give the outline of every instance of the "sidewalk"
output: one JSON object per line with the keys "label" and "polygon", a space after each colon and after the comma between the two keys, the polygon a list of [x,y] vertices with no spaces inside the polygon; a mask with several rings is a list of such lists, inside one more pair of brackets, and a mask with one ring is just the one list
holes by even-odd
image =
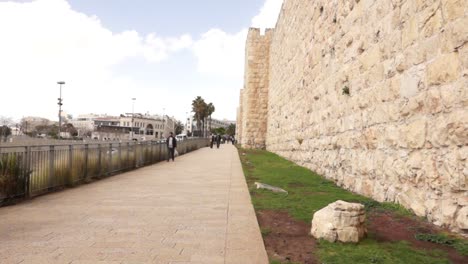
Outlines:
{"label": "sidewalk", "polygon": [[37,198],[14,206],[0,208],[0,264],[12,263],[73,263],[165,263],[244,263],[249,264],[268,263],[267,257],[236,149],[231,145],[221,145],[220,149],[205,148],[177,158],[175,162],[165,162],[113,177],[90,184]]}

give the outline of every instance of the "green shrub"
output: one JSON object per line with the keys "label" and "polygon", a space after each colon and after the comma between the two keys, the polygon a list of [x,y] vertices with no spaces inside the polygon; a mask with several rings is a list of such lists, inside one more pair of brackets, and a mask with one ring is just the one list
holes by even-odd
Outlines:
{"label": "green shrub", "polygon": [[0,198],[2,196],[10,197],[16,193],[21,176],[22,169],[21,165],[22,161],[21,156],[14,154],[5,154],[0,157]]}

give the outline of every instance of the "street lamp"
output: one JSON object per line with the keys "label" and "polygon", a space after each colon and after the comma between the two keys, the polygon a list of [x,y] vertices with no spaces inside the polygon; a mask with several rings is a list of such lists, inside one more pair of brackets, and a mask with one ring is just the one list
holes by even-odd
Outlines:
{"label": "street lamp", "polygon": [[134,126],[134,107],[136,98],[132,98],[132,112],[131,127],[131,139],[129,140],[133,140],[134,134],[134,130],[133,132]]}
{"label": "street lamp", "polygon": [[58,129],[59,134],[59,138],[61,138],[61,134],[62,120],[62,112],[61,108],[63,104],[62,101],[63,101],[62,96],[62,85],[66,84],[65,83],[64,81],[60,81],[56,83],[59,84],[60,90],[60,97],[58,98],[59,112],[58,114],[59,118],[59,131]]}

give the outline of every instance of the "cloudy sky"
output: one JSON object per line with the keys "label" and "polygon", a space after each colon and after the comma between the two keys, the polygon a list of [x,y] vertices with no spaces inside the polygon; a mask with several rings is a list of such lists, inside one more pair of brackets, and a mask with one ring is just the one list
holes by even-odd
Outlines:
{"label": "cloudy sky", "polygon": [[89,113],[105,113],[113,115],[133,111],[131,98],[136,97],[135,112],[157,114],[165,113],[182,120],[191,109],[191,101],[197,96],[202,96],[208,102],[213,102],[216,108],[214,118],[235,120],[239,90],[243,85],[244,47],[248,27],[274,27],[283,0],[83,0],[20,0],[10,1],[0,0],[0,115],[19,119],[25,116],[41,116],[56,120],[58,111],[57,100],[59,93],[58,81],[66,81],[62,93],[65,112],[74,116]]}

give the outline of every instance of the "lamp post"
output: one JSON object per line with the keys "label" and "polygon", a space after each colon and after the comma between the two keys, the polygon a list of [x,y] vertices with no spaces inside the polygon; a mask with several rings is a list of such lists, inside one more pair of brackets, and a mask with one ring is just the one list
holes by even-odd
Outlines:
{"label": "lamp post", "polygon": [[134,107],[136,98],[132,98],[132,111],[131,126],[131,136],[130,140],[133,140],[134,134]]}
{"label": "lamp post", "polygon": [[64,81],[60,81],[56,83],[59,84],[60,90],[60,95],[58,99],[59,111],[58,115],[59,119],[59,128],[58,130],[59,134],[59,138],[61,138],[61,134],[62,120],[62,112],[61,108],[63,104],[62,101],[63,101],[62,96],[62,85],[66,84],[65,83]]}

